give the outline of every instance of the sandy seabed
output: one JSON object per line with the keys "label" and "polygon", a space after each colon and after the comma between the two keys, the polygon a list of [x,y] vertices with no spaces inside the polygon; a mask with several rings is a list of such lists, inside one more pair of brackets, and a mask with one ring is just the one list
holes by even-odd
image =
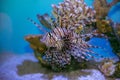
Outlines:
{"label": "sandy seabed", "polygon": [[5,54],[0,54],[0,80],[120,80],[120,79],[109,79],[104,76],[99,70],[93,69],[79,70],[75,71],[67,72],[56,73],[48,70],[46,68],[42,67],[41,66],[38,62],[36,58],[35,58],[33,53],[30,53],[19,55],[8,53],[3,53]]}

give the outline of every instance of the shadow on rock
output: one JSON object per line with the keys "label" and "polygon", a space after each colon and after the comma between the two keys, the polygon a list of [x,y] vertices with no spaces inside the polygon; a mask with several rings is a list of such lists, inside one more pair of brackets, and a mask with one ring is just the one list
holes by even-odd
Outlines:
{"label": "shadow on rock", "polygon": [[42,65],[38,62],[34,62],[30,60],[26,60],[21,64],[23,65],[18,65],[17,67],[17,71],[18,75],[22,76],[23,75],[30,74],[41,73],[45,74],[49,74],[49,70],[48,70],[41,66]]}
{"label": "shadow on rock", "polygon": [[54,75],[58,76],[56,75],[63,75],[69,78],[74,80],[76,76],[85,75],[83,74],[87,75],[85,74],[91,74],[87,72],[88,73],[79,70],[75,71],[65,72],[53,72],[52,70],[48,69],[47,68],[42,66],[39,62],[34,62],[30,60],[26,60],[21,64],[23,65],[18,65],[17,67],[17,71],[18,75],[23,76],[23,75],[32,74],[41,73],[45,75],[42,77],[51,79],[55,76]]}
{"label": "shadow on rock", "polygon": [[32,74],[36,74],[39,73],[44,74],[42,77],[46,78],[44,79],[49,78],[51,80],[52,79],[54,75],[60,75],[64,73],[60,73],[54,72],[50,69],[46,69],[48,68],[42,66],[39,62],[34,62],[30,60],[25,60],[22,64],[17,66],[17,73],[20,77],[21,76]]}

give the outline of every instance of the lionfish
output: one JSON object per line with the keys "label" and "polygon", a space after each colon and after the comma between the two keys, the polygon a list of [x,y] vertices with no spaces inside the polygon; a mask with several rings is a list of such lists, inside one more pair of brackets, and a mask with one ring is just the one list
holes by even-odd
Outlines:
{"label": "lionfish", "polygon": [[[88,40],[89,39],[95,36],[99,36],[104,37],[104,35],[99,34],[99,35],[96,33],[92,32],[84,34],[78,34],[74,31],[76,30],[71,29],[72,27],[73,26],[67,27],[63,27],[63,25],[58,24],[60,23],[64,23],[62,22],[55,22],[55,20],[50,24],[47,24],[52,27],[50,32],[47,32],[41,28],[42,27],[31,19],[29,18],[30,21],[34,24],[41,30],[45,32],[45,36],[44,34],[41,40],[40,38],[40,42],[42,42],[47,46],[47,50],[45,52],[43,57],[42,57],[44,61],[48,64],[52,66],[58,66],[62,68],[67,66],[65,65],[70,65],[71,63],[72,57],[79,62],[81,62],[83,60],[90,61],[88,60],[95,59],[94,56],[94,55],[101,56],[99,57],[103,58],[103,56],[98,54],[95,52],[90,49],[92,48],[100,48],[102,47],[94,46],[92,45],[87,42]],[[41,23],[41,21],[40,17],[41,18],[45,20],[46,20],[45,17],[39,16],[39,15],[37,16]],[[56,20],[58,21],[62,21],[57,19],[59,19],[59,16]],[[66,0],[67,2],[70,0]],[[84,8],[84,7],[85,6],[81,7]],[[84,22],[84,21],[85,20],[81,21]],[[42,24],[44,24],[43,22]]]}
{"label": "lionfish", "polygon": [[[62,27],[55,27],[55,28],[50,31],[51,32],[47,32],[45,33],[47,34],[43,35],[43,38],[39,40],[44,43],[45,43],[48,48],[47,51],[45,51],[43,58],[44,61],[48,64],[52,66],[66,67],[64,66],[69,65],[70,65],[71,61],[71,57],[72,57],[78,61],[78,62],[82,62],[80,61],[83,60],[89,61],[90,59],[94,59],[94,58],[93,54],[101,57],[102,59],[103,57],[103,56],[98,54],[90,49],[93,48],[100,48],[102,47],[94,46],[90,44],[86,41],[86,38],[92,38],[94,36],[99,36],[96,34],[90,33],[88,34],[80,35],[76,33],[72,30]],[[40,27],[39,24],[35,23],[33,20],[29,19],[32,23],[33,23],[38,27]],[[100,35],[103,36],[105,35]]]}

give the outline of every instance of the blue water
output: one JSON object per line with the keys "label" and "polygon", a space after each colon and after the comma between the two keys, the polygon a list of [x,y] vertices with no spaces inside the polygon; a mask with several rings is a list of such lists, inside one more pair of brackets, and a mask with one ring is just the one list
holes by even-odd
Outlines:
{"label": "blue water", "polygon": [[0,0],[0,30],[1,30],[0,33],[1,34],[0,41],[1,39],[0,44],[1,44],[0,47],[1,51],[11,51],[17,53],[24,53],[26,51],[25,48],[28,44],[24,39],[24,36],[28,34],[40,34],[38,33],[42,34],[42,32],[41,32],[32,24],[28,21],[27,20],[28,16],[29,17],[36,21],[37,23],[38,21],[36,17],[36,13],[37,14],[51,13],[51,4],[56,4],[61,1],[63,0],[52,0],[48,1],[42,0]]}
{"label": "blue water", "polygon": [[[29,48],[28,41],[27,43],[24,39],[24,36],[30,34],[44,34],[38,30],[35,26],[28,21],[27,20],[28,17],[32,18],[34,21],[38,22],[37,17],[36,19],[36,14],[42,14],[47,13],[51,14],[51,9],[52,11],[51,4],[59,4],[57,3],[64,1],[62,0],[0,0],[0,50],[1,52],[4,51],[12,52],[21,54],[22,53],[30,52],[33,51]],[[114,6],[113,6],[108,15],[114,22],[120,22],[120,5],[119,3]],[[94,0],[85,0],[86,3],[90,6],[92,6]],[[100,40],[96,43],[98,43],[98,45],[102,43],[102,44],[106,43],[110,44],[109,43],[105,41]],[[112,50],[111,47],[106,48],[109,50]],[[112,0],[108,0],[109,2]],[[94,39],[93,41],[95,41]],[[104,46],[103,44],[102,46]]]}

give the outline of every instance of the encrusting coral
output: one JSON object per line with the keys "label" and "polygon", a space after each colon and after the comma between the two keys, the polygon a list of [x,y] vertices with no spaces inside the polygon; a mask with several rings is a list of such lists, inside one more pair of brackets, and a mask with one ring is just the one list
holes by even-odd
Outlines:
{"label": "encrusting coral", "polygon": [[99,31],[100,32],[106,34],[107,33],[111,33],[112,32],[112,28],[110,24],[110,21],[108,20],[97,20],[96,23],[97,28]]}
{"label": "encrusting coral", "polygon": [[107,76],[112,76],[115,72],[115,68],[116,66],[112,60],[105,62],[101,65],[99,65],[99,68],[104,75]]}
{"label": "encrusting coral", "polygon": [[43,64],[47,64],[43,61],[42,57],[44,54],[44,53],[47,49],[47,47],[44,43],[40,42],[40,39],[43,37],[40,35],[27,35],[29,36],[25,36],[25,40],[29,42],[30,43],[30,47],[34,50],[36,58]]}
{"label": "encrusting coral", "polygon": [[27,35],[29,36],[25,36],[25,40],[26,40],[30,43],[30,47],[33,48],[33,49],[38,51],[39,52],[44,53],[47,49],[47,47],[44,43],[40,42],[40,39],[43,37],[40,35]]}
{"label": "encrusting coral", "polygon": [[118,78],[120,78],[120,62],[115,62],[111,60],[103,62],[100,66],[99,64],[99,67],[100,71],[106,76]]}

